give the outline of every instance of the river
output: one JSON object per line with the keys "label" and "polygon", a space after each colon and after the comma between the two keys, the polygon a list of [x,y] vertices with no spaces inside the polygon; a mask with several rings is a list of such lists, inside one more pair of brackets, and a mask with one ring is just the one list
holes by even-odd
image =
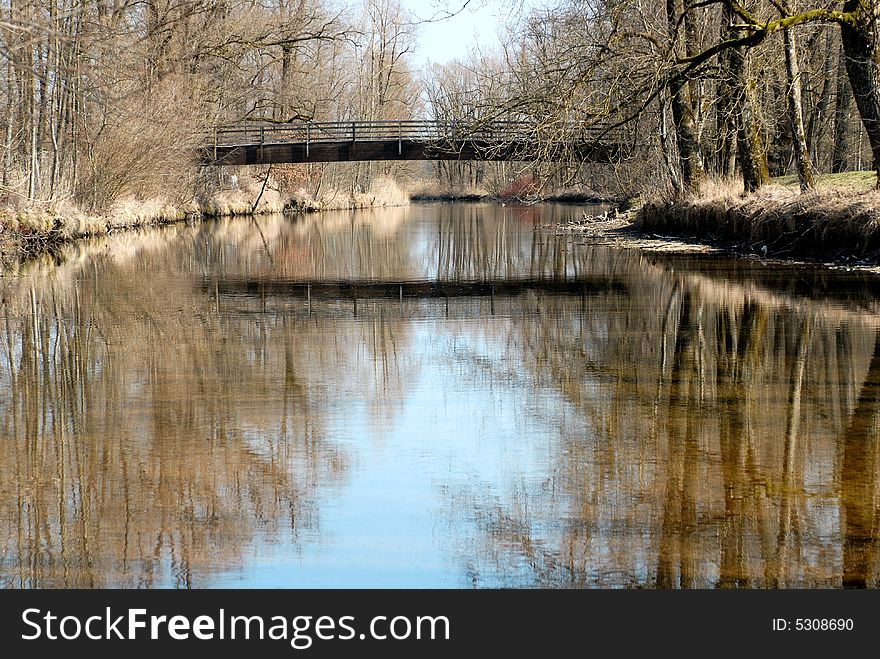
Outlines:
{"label": "river", "polygon": [[404,208],[291,217],[238,218],[131,233],[74,245],[3,274],[0,330],[0,584],[7,587],[820,587],[877,586],[880,482],[880,348],[876,276],[702,254],[658,254],[587,244],[542,227],[581,211],[553,205],[425,204]]}

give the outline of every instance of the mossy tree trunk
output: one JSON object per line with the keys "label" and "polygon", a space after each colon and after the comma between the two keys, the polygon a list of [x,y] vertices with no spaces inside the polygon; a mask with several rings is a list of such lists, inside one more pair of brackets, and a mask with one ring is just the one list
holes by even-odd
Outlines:
{"label": "mossy tree trunk", "polygon": [[802,102],[800,72],[797,54],[796,38],[792,29],[784,29],[783,34],[787,86],[786,95],[786,101],[789,127],[791,132],[794,161],[801,191],[805,192],[815,188],[814,174],[806,139],[802,109]]}
{"label": "mossy tree trunk", "polygon": [[[728,49],[728,81],[735,120],[737,139],[737,153],[745,190],[751,193],[770,181],[766,154],[755,110],[754,93],[755,82],[749,73],[748,58],[749,49],[745,46],[739,46]],[[737,27],[738,21],[730,0],[723,5],[729,38],[740,38],[742,30]]]}
{"label": "mossy tree trunk", "polygon": [[[684,192],[697,192],[705,177],[705,171],[701,151],[690,82],[683,77],[675,76],[669,83],[670,106],[672,114],[681,173],[681,184]],[[666,5],[667,18],[671,37],[677,41],[677,27],[681,14],[678,0],[667,0]],[[695,38],[693,30],[685,29],[685,40]],[[675,51],[679,50],[677,42],[671,45]],[[693,48],[686,45],[686,51],[690,52]]]}

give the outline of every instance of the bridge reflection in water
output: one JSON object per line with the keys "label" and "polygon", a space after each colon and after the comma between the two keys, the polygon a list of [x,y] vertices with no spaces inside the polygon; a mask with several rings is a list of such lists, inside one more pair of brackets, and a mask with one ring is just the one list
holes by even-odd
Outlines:
{"label": "bridge reflection in water", "polygon": [[532,279],[485,281],[440,281],[434,280],[391,282],[375,281],[329,281],[323,280],[305,281],[262,280],[231,278],[206,282],[205,289],[223,294],[276,295],[292,298],[311,299],[361,299],[400,298],[501,297],[518,296],[530,291],[558,295],[589,295],[601,292],[625,292],[626,287],[623,281],[600,277],[569,280]]}
{"label": "bridge reflection in water", "polygon": [[[92,246],[77,244],[0,282],[4,304],[0,324],[0,512],[0,584],[7,586],[319,586],[775,587],[880,586],[880,355],[877,277],[850,272],[703,257],[651,255],[604,246],[580,246],[537,227],[573,211],[546,206],[434,205],[299,218],[241,218],[112,237]],[[395,299],[403,282],[459,285],[459,298],[409,297]],[[495,300],[481,287],[506,281],[524,285]],[[348,285],[382,296],[365,299],[354,318]],[[597,283],[592,294],[564,293],[566,284]],[[302,287],[323,284],[327,297],[308,298]]]}

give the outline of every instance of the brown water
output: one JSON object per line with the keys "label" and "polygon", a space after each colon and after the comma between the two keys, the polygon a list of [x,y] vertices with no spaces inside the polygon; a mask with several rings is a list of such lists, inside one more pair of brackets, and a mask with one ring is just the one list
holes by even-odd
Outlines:
{"label": "brown water", "polygon": [[702,256],[649,256],[634,250],[584,246],[539,226],[581,211],[550,206],[422,205],[384,211],[232,220],[120,236],[31,263],[0,278],[0,583],[7,587],[272,586],[775,587],[877,585],[880,391],[877,278],[850,273]]}

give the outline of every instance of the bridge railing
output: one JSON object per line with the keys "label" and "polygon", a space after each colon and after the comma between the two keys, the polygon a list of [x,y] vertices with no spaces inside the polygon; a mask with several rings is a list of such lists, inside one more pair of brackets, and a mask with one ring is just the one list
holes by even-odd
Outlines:
{"label": "bridge railing", "polygon": [[215,147],[226,147],[291,143],[359,142],[401,140],[423,142],[466,140],[478,140],[490,143],[501,143],[520,140],[533,140],[537,137],[536,126],[530,122],[510,121],[476,122],[423,120],[389,121],[312,122],[293,124],[245,124],[216,127],[209,138]]}

